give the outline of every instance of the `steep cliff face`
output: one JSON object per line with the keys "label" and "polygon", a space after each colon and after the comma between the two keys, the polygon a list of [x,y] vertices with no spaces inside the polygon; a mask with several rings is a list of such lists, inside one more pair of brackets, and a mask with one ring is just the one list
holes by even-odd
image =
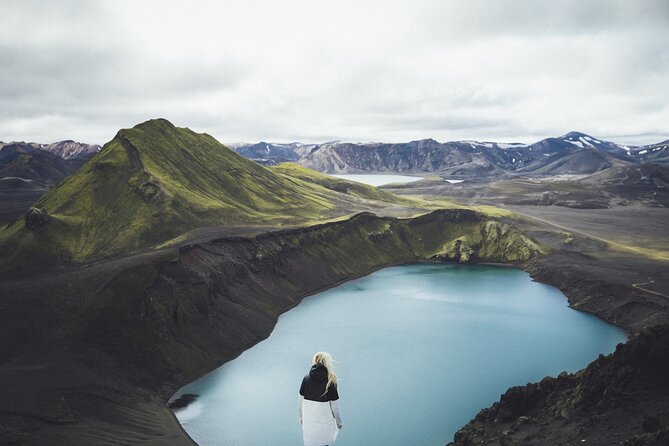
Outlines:
{"label": "steep cliff face", "polygon": [[[650,294],[643,290],[634,286],[634,282],[640,282],[639,276],[643,277],[654,276],[663,281],[667,270],[665,262],[655,262],[637,258],[631,260],[622,256],[594,258],[571,248],[570,250],[557,250],[542,259],[533,259],[525,263],[524,268],[537,280],[557,287],[567,296],[570,306],[581,311],[592,313],[612,324],[620,327],[634,335],[644,328],[669,323],[669,301],[661,294]],[[643,271],[642,276],[636,271]]]}
{"label": "steep cliff face", "polygon": [[[189,379],[200,370],[234,356],[269,334],[279,314],[297,304],[303,297],[348,279],[366,274],[385,266],[408,262],[442,259],[441,247],[450,245],[455,240],[466,237],[473,241],[471,256],[454,259],[460,261],[506,261],[526,260],[540,253],[536,244],[515,230],[471,211],[439,211],[409,220],[378,217],[372,214],[359,214],[350,220],[269,234],[252,239],[229,239],[182,249],[177,261],[165,263],[152,268],[143,267],[141,275],[128,271],[109,282],[98,294],[84,316],[85,324],[83,339],[137,370],[139,375],[171,381],[175,376]],[[146,374],[147,358],[152,365],[150,374]],[[110,346],[109,339],[120,340]]]}

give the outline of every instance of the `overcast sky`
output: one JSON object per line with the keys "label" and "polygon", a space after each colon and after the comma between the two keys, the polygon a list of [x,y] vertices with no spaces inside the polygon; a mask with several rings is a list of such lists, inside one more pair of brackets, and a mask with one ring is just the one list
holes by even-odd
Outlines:
{"label": "overcast sky", "polygon": [[330,140],[398,142],[432,137],[440,141],[463,139],[530,142],[575,130],[633,145],[669,139],[669,0],[480,1],[318,1],[27,1],[0,1],[0,139],[45,142],[67,139],[103,144],[120,129],[156,117],[165,117],[176,125],[211,134],[223,142],[289,141],[322,142]]}

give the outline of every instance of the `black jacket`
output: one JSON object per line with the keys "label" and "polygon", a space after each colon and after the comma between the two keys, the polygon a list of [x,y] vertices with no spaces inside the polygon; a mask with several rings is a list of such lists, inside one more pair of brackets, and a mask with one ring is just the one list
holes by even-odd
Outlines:
{"label": "black jacket", "polygon": [[327,373],[327,369],[322,364],[317,364],[312,366],[309,373],[303,378],[299,393],[307,400],[323,402],[338,400],[339,397],[336,384],[332,383],[325,394],[325,390],[328,378]]}

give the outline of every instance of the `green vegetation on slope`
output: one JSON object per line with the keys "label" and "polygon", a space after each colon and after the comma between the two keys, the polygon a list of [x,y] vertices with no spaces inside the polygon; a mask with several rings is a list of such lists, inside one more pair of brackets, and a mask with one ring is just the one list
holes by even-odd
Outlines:
{"label": "green vegetation on slope", "polygon": [[481,213],[492,218],[501,218],[506,217],[518,219],[523,218],[519,214],[503,208],[489,205],[467,205],[451,199],[446,199],[438,196],[420,195],[403,195],[401,197],[411,199],[415,207],[416,206],[431,210],[444,209],[466,209]]}
{"label": "green vegetation on slope", "polygon": [[283,163],[270,168],[275,172],[291,178],[298,178],[304,181],[320,185],[330,190],[356,196],[360,198],[396,203],[407,204],[411,205],[415,203],[411,200],[404,198],[398,196],[369,185],[352,181],[348,181],[327,175],[302,166],[296,163]]}
{"label": "green vegetation on slope", "polygon": [[[360,213],[346,220],[268,233],[249,238],[232,238],[180,248],[178,258],[153,264],[147,263],[124,270],[105,283],[85,311],[78,314],[77,326],[84,330],[77,335],[116,358],[114,362],[126,370],[140,369],[157,374],[166,379],[185,373],[193,376],[214,366],[211,361],[223,354],[223,360],[230,359],[269,334],[279,314],[297,303],[303,296],[344,280],[366,274],[380,267],[402,263],[448,258],[462,263],[476,261],[523,262],[541,254],[539,246],[519,231],[471,210],[439,210],[415,218],[399,219]],[[442,249],[465,237],[468,241],[468,256],[450,255]],[[153,386],[160,379],[149,379]]]}
{"label": "green vegetation on slope", "polygon": [[178,236],[197,227],[210,226],[269,225],[296,224],[329,219],[357,209],[365,200],[406,201],[367,186],[351,187],[347,181],[341,188],[335,179],[324,187],[322,178],[289,168],[269,170],[230,151],[211,136],[176,127],[163,118],[140,124],[131,129],[123,129],[94,157],[77,172],[38,200],[34,207],[46,210],[51,221],[31,231],[21,218],[0,232],[0,244],[4,252],[0,272],[28,264],[34,266],[66,260],[84,261],[119,253],[134,252]]}

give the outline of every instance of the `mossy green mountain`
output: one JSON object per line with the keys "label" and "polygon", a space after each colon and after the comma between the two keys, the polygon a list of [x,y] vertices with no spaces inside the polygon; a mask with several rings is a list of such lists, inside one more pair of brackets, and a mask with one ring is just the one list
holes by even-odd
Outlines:
{"label": "mossy green mountain", "polygon": [[47,212],[51,221],[37,230],[30,230],[22,219],[17,220],[0,232],[0,246],[5,254],[0,269],[5,271],[27,263],[35,266],[68,260],[85,261],[121,253],[135,252],[168,240],[195,228],[208,226],[291,225],[325,220],[364,209],[365,199],[401,203],[408,201],[370,187],[334,180],[327,182],[319,175],[309,175],[302,169],[287,167],[274,170],[267,169],[232,152],[210,135],[197,133],[189,129],[176,127],[165,119],[155,119],[120,131],[103,149],[77,172],[40,198],[34,206]]}

